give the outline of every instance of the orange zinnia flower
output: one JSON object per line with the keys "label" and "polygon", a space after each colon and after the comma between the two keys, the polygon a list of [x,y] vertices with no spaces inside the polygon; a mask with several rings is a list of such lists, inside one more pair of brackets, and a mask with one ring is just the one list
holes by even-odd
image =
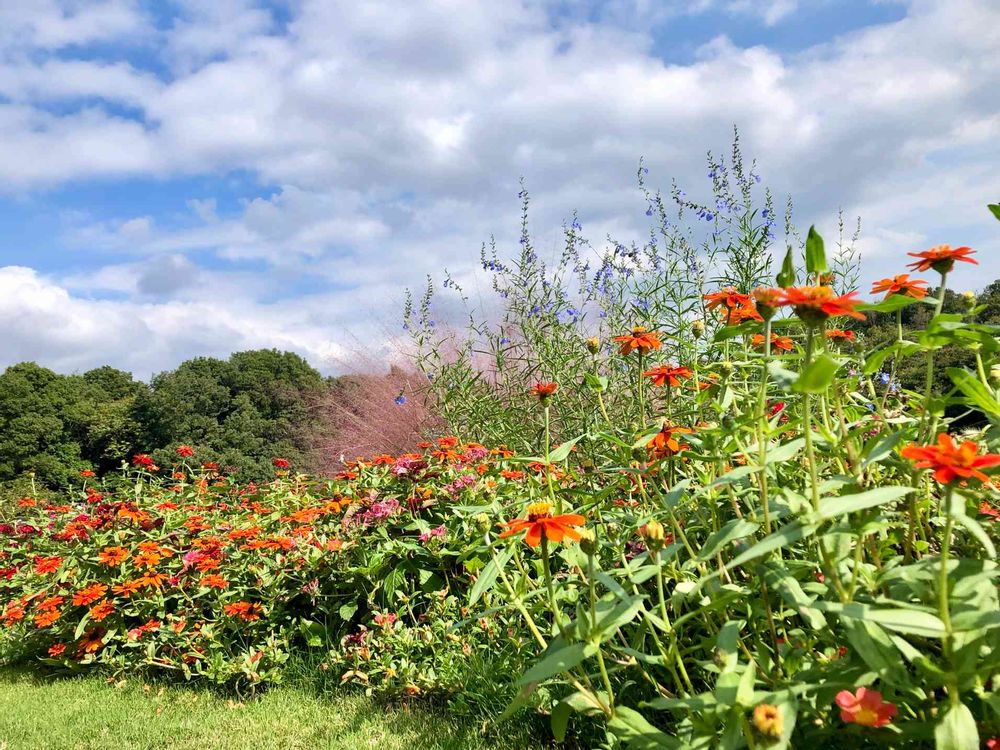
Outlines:
{"label": "orange zinnia flower", "polygon": [[238,617],[243,620],[249,622],[259,620],[262,613],[262,606],[258,603],[253,603],[246,601],[240,601],[232,604],[223,605],[225,614],[231,617]]}
{"label": "orange zinnia flower", "polygon": [[[776,349],[789,352],[794,351],[794,341],[789,337],[784,337],[772,333],[770,340],[772,350]],[[751,338],[751,345],[758,349],[763,349],[765,340],[763,334],[754,334]]]}
{"label": "orange zinnia flower", "polygon": [[104,548],[98,555],[98,562],[106,566],[112,567],[121,565],[128,557],[130,552],[127,548],[117,546]]}
{"label": "orange zinnia flower", "polygon": [[90,631],[84,634],[78,643],[78,650],[80,654],[95,654],[104,644],[103,640],[105,633],[104,629]]}
{"label": "orange zinnia flower", "polygon": [[722,290],[704,295],[704,300],[708,303],[706,307],[710,310],[722,307],[731,310],[750,305],[752,301],[748,295],[740,293],[733,287],[727,287]]}
{"label": "orange zinnia flower", "polygon": [[208,574],[210,575],[203,576],[200,581],[200,585],[205,587],[222,589],[228,587],[228,580],[222,576],[217,574]]}
{"label": "orange zinnia flower", "polygon": [[687,446],[681,443],[676,439],[675,435],[682,434],[693,434],[694,430],[688,428],[671,425],[665,422],[661,427],[660,431],[654,435],[652,439],[648,444],[649,449],[658,457],[663,457],[673,455],[679,452]]}
{"label": "orange zinnia flower", "polygon": [[752,290],[751,295],[757,309],[764,317],[769,319],[780,305],[780,301],[782,297],[783,289],[760,287]]}
{"label": "orange zinnia flower", "polygon": [[926,287],[928,282],[921,279],[909,280],[909,274],[901,274],[893,277],[880,280],[874,283],[871,290],[872,294],[886,292],[886,298],[893,295],[909,296],[915,299],[923,299],[927,293]]}
{"label": "orange zinnia flower", "polygon": [[54,572],[58,570],[62,562],[62,558],[58,556],[36,556],[34,559],[34,564],[33,568],[36,574],[42,575]]}
{"label": "orange zinnia flower", "polygon": [[672,387],[676,387],[680,386],[682,377],[684,379],[692,377],[693,373],[689,368],[681,366],[666,365],[662,365],[642,373],[645,376],[651,378],[652,384],[661,387],[665,385]]}
{"label": "orange zinnia flower", "polygon": [[825,332],[826,339],[837,341],[855,341],[855,333],[849,330],[835,329],[830,329]]}
{"label": "orange zinnia flower", "polygon": [[72,599],[73,606],[86,606],[96,601],[104,596],[108,589],[106,585],[99,583],[94,583],[87,586],[75,593]]}
{"label": "orange zinnia flower", "polygon": [[644,355],[651,351],[660,349],[662,344],[657,333],[648,331],[645,327],[637,326],[632,329],[632,333],[628,335],[618,336],[614,337],[614,341],[621,344],[620,350],[622,355],[627,355],[633,351],[637,351],[641,354]]}
{"label": "orange zinnia flower", "polygon": [[835,699],[836,703],[840,709],[841,718],[845,722],[871,727],[881,727],[891,722],[897,711],[895,704],[883,701],[881,693],[864,687],[859,687],[855,693],[845,690],[838,693]]}
{"label": "orange zinnia flower", "polygon": [[920,259],[908,265],[908,267],[920,272],[932,269],[942,274],[946,274],[951,271],[956,260],[974,264],[979,264],[968,256],[976,252],[969,247],[965,246],[952,249],[949,245],[944,244],[932,248],[928,250],[916,253],[908,253],[908,255]]}
{"label": "orange zinnia flower", "polygon": [[785,288],[780,306],[792,306],[796,315],[809,325],[818,326],[830,317],[846,315],[862,320],[866,317],[854,307],[860,302],[854,299],[858,292],[837,296],[830,286],[807,286]]}
{"label": "orange zinnia flower", "polygon": [[933,469],[935,481],[944,485],[957,480],[966,480],[974,477],[983,483],[990,480],[980,469],[1000,465],[1000,454],[990,454],[978,455],[978,444],[973,441],[967,441],[957,444],[949,434],[943,433],[938,435],[936,445],[920,446],[912,443],[901,450],[901,456],[914,461],[916,469]]}
{"label": "orange zinnia flower", "polygon": [[34,618],[34,621],[37,628],[42,629],[46,628],[52,625],[61,617],[62,613],[61,611],[55,608],[41,610]]}
{"label": "orange zinnia flower", "polygon": [[103,600],[89,610],[89,613],[92,619],[96,621],[101,621],[114,612],[114,604],[107,600]]}
{"label": "orange zinnia flower", "polygon": [[741,307],[730,309],[727,323],[731,325],[737,325],[748,320],[763,321],[763,318],[752,303]]}
{"label": "orange zinnia flower", "polygon": [[557,516],[552,516],[552,508],[548,503],[540,502],[528,505],[526,519],[517,519],[501,524],[507,528],[499,535],[502,539],[524,531],[527,531],[525,540],[529,546],[534,547],[540,543],[543,533],[547,540],[558,543],[565,538],[574,541],[580,541],[580,534],[571,527],[582,526],[586,521],[582,515],[574,514],[564,514]]}

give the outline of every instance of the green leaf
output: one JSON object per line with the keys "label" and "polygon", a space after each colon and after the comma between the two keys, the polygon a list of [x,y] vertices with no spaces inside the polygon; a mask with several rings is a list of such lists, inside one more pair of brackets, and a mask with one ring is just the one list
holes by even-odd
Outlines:
{"label": "green leaf", "polygon": [[550,721],[551,730],[554,738],[557,742],[562,742],[565,738],[567,728],[569,719],[572,713],[572,707],[564,701],[559,701],[552,710]]}
{"label": "green leaf", "polygon": [[958,389],[977,406],[989,415],[1000,416],[1000,403],[983,383],[969,371],[959,368],[947,368],[947,374]]}
{"label": "green leaf", "polygon": [[880,626],[872,622],[845,618],[842,623],[845,629],[847,639],[854,652],[858,654],[868,667],[878,674],[881,679],[898,686],[909,686],[908,674],[900,659],[900,655],[889,636]]}
{"label": "green leaf", "polygon": [[890,357],[897,349],[894,343],[884,347],[873,351],[867,356],[862,370],[864,374],[869,375],[880,369],[886,359]]}
{"label": "green leaf", "polygon": [[898,632],[927,637],[938,638],[943,636],[945,632],[943,623],[937,616],[924,611],[896,608],[877,608],[854,602],[844,604],[825,601],[816,601],[813,606],[819,610],[855,619],[871,621],[891,630]]}
{"label": "green leaf", "polygon": [[518,681],[518,685],[527,685],[540,682],[555,675],[565,673],[569,671],[589,657],[596,653],[597,647],[591,644],[576,643],[568,645],[562,645],[554,640],[543,659],[526,671]]}
{"label": "green leaf", "polygon": [[923,302],[925,300],[921,300],[905,295],[894,294],[877,303],[862,303],[857,306],[860,311],[883,313],[895,312],[911,305]]}
{"label": "green leaf", "polygon": [[724,569],[729,570],[770,553],[791,544],[815,533],[818,526],[798,520],[790,523],[758,542],[728,563]]}
{"label": "green leaf", "polygon": [[789,246],[783,260],[781,270],[776,278],[778,286],[782,288],[787,288],[794,285],[796,278],[793,253],[791,246]]}
{"label": "green leaf", "polygon": [[357,603],[343,604],[339,609],[338,612],[339,617],[344,621],[350,621],[358,609]]}
{"label": "green leaf", "polygon": [[802,370],[792,387],[794,391],[802,393],[822,393],[826,391],[833,381],[837,371],[844,362],[835,358],[824,352]]}
{"label": "green leaf", "polygon": [[970,710],[963,704],[959,703],[951,707],[943,716],[935,729],[935,750],[978,750],[980,746],[978,733],[975,720]]}
{"label": "green leaf", "polygon": [[887,503],[903,497],[916,491],[913,487],[888,486],[874,489],[859,493],[831,498],[825,498],[821,500],[819,516],[812,519],[820,522],[837,518],[841,516]]}
{"label": "green leaf", "polygon": [[508,547],[498,555],[492,558],[483,569],[477,578],[470,592],[469,599],[469,607],[472,607],[488,589],[492,588],[496,580],[501,569],[506,565],[513,553],[514,547]]}
{"label": "green leaf", "polygon": [[608,386],[608,378],[605,376],[599,376],[590,372],[584,373],[584,382],[587,387],[597,392],[603,392],[607,390]]}
{"label": "green leaf", "polygon": [[1000,204],[988,204],[988,208],[995,218],[1000,219]]}
{"label": "green leaf", "polygon": [[703,561],[709,560],[717,554],[727,545],[736,540],[751,535],[758,528],[759,524],[743,519],[732,519],[724,525],[707,539],[699,552],[698,559]]}
{"label": "green leaf", "polygon": [[806,269],[808,274],[819,274],[828,272],[823,240],[820,234],[816,230],[814,226],[811,226],[808,232],[806,243]]}
{"label": "green leaf", "polygon": [[614,717],[607,722],[608,729],[621,740],[622,744],[633,750],[678,750],[684,746],[676,739],[666,734],[648,722],[639,712],[625,706],[617,706]]}
{"label": "green leaf", "polygon": [[560,462],[566,459],[573,448],[584,436],[582,435],[561,444],[560,444],[558,448],[550,452],[549,457],[549,463],[555,463]]}
{"label": "green leaf", "polygon": [[878,462],[892,454],[896,446],[905,436],[904,432],[900,431],[881,436],[879,438],[864,457],[861,464],[862,468],[866,468],[872,464]]}

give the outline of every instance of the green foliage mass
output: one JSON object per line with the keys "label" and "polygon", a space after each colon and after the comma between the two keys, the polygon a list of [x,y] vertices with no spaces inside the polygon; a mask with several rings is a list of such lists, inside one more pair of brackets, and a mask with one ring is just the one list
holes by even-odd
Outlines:
{"label": "green foliage mass", "polygon": [[[976,366],[974,352],[967,348],[952,345],[944,347],[936,353],[937,365],[934,375],[934,392],[945,393],[952,389],[953,385],[946,368],[963,368],[975,370]],[[865,321],[857,324],[858,331],[864,334],[864,347],[871,352],[895,341],[897,336],[896,313],[868,313]],[[995,280],[976,295],[974,317],[977,323],[988,325],[1000,325],[1000,280]],[[922,392],[925,382],[926,358],[922,353],[900,359],[897,371],[897,381],[902,388]],[[915,340],[915,335],[928,327],[934,311],[933,305],[916,304],[903,308],[900,312],[904,340]],[[946,289],[943,312],[947,314],[965,314],[969,310],[961,293]],[[938,295],[938,288],[930,288],[927,300],[933,300]]]}
{"label": "green foliage mass", "polygon": [[271,475],[270,459],[278,455],[297,463],[303,461],[313,432],[312,402],[328,386],[324,378],[299,355],[273,350],[237,352],[227,360],[200,357],[183,362],[177,369],[156,375],[149,384],[134,380],[130,374],[107,366],[72,375],[61,375],[30,361],[13,365],[0,375],[0,479],[11,492],[32,473],[38,485],[64,488],[84,469],[106,474],[136,452],[150,453],[157,462],[168,466],[178,445],[193,445],[200,460],[217,462],[230,468],[244,481],[258,481]]}

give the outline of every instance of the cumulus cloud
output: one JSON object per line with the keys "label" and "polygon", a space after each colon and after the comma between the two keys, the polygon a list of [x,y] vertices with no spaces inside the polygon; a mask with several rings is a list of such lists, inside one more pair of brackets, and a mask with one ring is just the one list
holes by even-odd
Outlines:
{"label": "cumulus cloud", "polygon": [[[688,62],[667,62],[654,55],[653,32],[665,33],[677,15],[725,13],[770,26],[795,21],[796,0],[706,0],[652,4],[641,0],[568,0],[546,4],[445,1],[348,3],[300,0],[281,18],[251,0],[180,3],[177,17],[159,29],[131,2],[79,4],[51,1],[12,6],[22,39],[0,38],[0,129],[0,185],[22,194],[84,181],[250,174],[261,192],[227,205],[204,188],[186,197],[186,211],[106,211],[75,218],[63,225],[61,240],[78,255],[94,249],[122,259],[91,275],[141,310],[197,306],[212,284],[232,289],[248,322],[266,316],[274,336],[278,322],[330,338],[358,321],[358,304],[387,316],[404,286],[445,265],[468,280],[482,241],[493,235],[516,248],[518,177],[523,176],[533,195],[532,228],[542,232],[539,247],[557,253],[558,226],[576,208],[591,239],[640,237],[646,227],[634,180],[636,160],[643,155],[657,185],[675,176],[692,192],[704,185],[704,150],[727,148],[733,123],[740,125],[745,150],[759,159],[767,182],[797,198],[799,216],[832,234],[839,206],[863,216],[866,271],[874,276],[899,267],[904,252],[939,242],[971,244],[981,250],[981,279],[999,275],[998,242],[983,204],[1000,198],[997,172],[984,167],[1000,155],[1000,71],[1000,6],[990,0],[911,0],[901,20],[860,29],[794,54],[763,46],[740,47],[723,35],[705,42]],[[303,327],[271,314],[275,288],[304,280],[330,284],[338,293],[322,297],[325,314]],[[160,65],[149,69],[123,45],[121,59],[80,59],[69,43],[118,39],[129,32]],[[177,349],[198,350],[198,334],[178,332]],[[77,294],[76,279],[51,277],[44,282]],[[22,53],[31,46],[60,52],[44,58]],[[104,12],[107,23],[96,24],[90,8]]]}

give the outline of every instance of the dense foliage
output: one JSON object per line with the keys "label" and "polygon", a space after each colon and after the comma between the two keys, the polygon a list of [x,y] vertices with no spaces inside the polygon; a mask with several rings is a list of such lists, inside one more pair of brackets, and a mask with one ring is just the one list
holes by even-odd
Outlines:
{"label": "dense foliage", "polygon": [[149,384],[133,380],[132,375],[106,366],[77,375],[61,375],[29,362],[10,366],[0,377],[0,483],[22,478],[17,488],[31,486],[23,479],[30,471],[38,484],[47,487],[66,487],[83,469],[102,474],[120,467],[122,460],[139,451],[151,452],[156,460],[167,461],[178,444],[196,445],[204,459],[218,462],[247,482],[269,478],[271,457],[277,453],[300,461],[308,450],[316,419],[310,406],[327,385],[322,376],[297,354],[267,350],[235,353],[227,360],[200,358],[185,361],[177,369],[156,375]]}

